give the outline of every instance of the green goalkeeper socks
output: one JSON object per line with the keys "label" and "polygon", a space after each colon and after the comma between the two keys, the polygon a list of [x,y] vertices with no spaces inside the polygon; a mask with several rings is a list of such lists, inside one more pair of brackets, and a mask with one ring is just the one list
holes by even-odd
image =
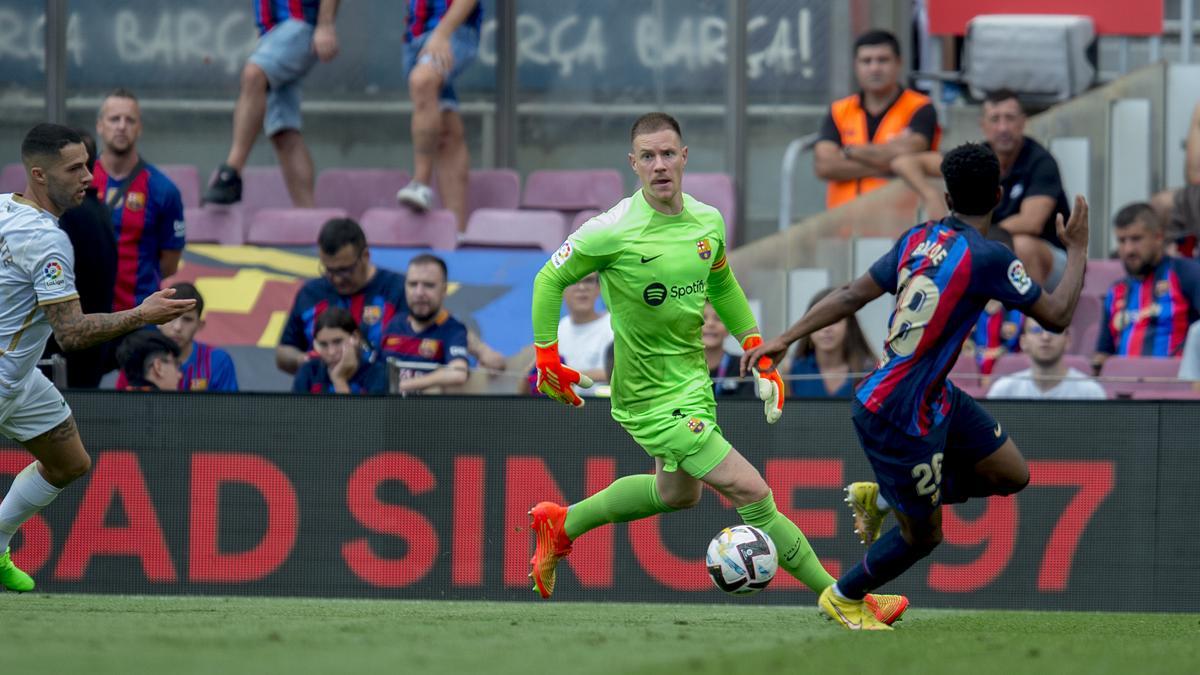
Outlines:
{"label": "green goalkeeper socks", "polygon": [[824,569],[812,548],[802,532],[792,521],[778,512],[773,496],[771,493],[762,500],[736,509],[746,524],[759,528],[771,538],[777,549],[780,566],[814,592],[819,593],[834,583],[835,579]]}
{"label": "green goalkeeper socks", "polygon": [[573,540],[584,533],[606,524],[632,521],[658,514],[677,510],[663,503],[657,491],[655,477],[646,473],[619,478],[603,490],[571,506],[564,524],[565,533]]}

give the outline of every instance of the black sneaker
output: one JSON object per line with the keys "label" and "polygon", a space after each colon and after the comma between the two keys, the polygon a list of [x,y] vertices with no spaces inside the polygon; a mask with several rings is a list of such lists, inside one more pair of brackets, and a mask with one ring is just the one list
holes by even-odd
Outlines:
{"label": "black sneaker", "polygon": [[242,199],[242,180],[238,172],[230,166],[221,164],[213,181],[206,189],[203,200],[206,203],[225,205],[237,203]]}

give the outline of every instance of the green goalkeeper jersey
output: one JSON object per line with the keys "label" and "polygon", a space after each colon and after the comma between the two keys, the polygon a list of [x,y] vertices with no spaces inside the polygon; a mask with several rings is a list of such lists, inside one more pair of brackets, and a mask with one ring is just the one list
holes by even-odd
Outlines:
{"label": "green goalkeeper jersey", "polygon": [[725,259],[725,226],[719,211],[685,194],[681,213],[669,216],[652,208],[640,190],[607,212],[588,221],[565,242],[540,271],[535,283],[532,309],[535,341],[544,345],[556,341],[563,289],[594,271],[599,273],[603,298],[612,315],[615,363],[611,382],[613,409],[635,415],[700,393],[712,399],[712,389],[701,341],[704,303],[709,299],[731,333],[736,335],[756,328],[755,318]]}

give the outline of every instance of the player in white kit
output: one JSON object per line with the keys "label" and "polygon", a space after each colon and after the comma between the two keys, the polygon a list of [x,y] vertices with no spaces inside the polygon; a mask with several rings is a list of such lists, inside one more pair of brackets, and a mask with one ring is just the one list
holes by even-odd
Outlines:
{"label": "player in white kit", "polygon": [[51,502],[65,486],[89,471],[91,461],[84,448],[66,401],[36,366],[51,333],[65,350],[85,349],[147,325],[165,323],[194,308],[194,300],[174,300],[170,289],[152,294],[135,309],[109,314],[83,314],[74,284],[74,255],[67,235],[58,226],[58,217],[67,209],[80,203],[92,178],[86,166],[87,153],[81,138],[70,128],[53,124],[38,124],[23,139],[21,154],[28,178],[25,193],[0,194],[0,433],[22,444],[36,460],[17,475],[0,505],[0,585],[15,591],[32,591],[34,580],[12,564],[8,545],[19,526]]}

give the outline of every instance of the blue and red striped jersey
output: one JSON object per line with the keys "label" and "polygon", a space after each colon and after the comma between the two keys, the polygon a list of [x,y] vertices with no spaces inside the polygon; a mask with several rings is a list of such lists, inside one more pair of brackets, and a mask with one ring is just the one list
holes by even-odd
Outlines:
{"label": "blue and red striped jersey", "polygon": [[256,24],[260,35],[264,34],[277,25],[290,19],[302,20],[312,25],[316,25],[320,0],[253,0]]}
{"label": "blue and red striped jersey", "polygon": [[[292,391],[296,393],[327,394],[336,393],[326,365],[319,357],[306,362],[295,375]],[[351,394],[388,394],[388,377],[386,365],[381,362],[369,362],[363,361],[355,374],[348,383]]]}
{"label": "blue and red striped jersey", "polygon": [[414,330],[406,314],[399,314],[388,324],[384,332],[382,352],[386,356],[406,361],[445,365],[456,359],[468,360],[467,339],[467,328],[442,308],[431,325],[419,332]]}
{"label": "blue and red striped jersey", "polygon": [[371,360],[376,360],[382,340],[384,329],[394,316],[407,311],[404,288],[405,280],[404,275],[380,268],[362,290],[350,296],[339,295],[332,283],[323,277],[308,281],[298,292],[279,344],[290,345],[304,352],[310,352],[313,348],[314,331],[317,318],[330,306],[339,306],[350,311],[369,347]]}
{"label": "blue and red striped jersey", "polygon": [[[406,19],[406,30],[405,41],[408,42],[426,33],[434,30],[456,0],[408,0],[408,9]],[[473,26],[476,30],[480,29],[482,21],[482,5],[477,2],[475,6],[462,25]]]}
{"label": "blue and red striped jersey", "polygon": [[989,300],[996,299],[1008,306],[1024,308],[1036,301],[1043,290],[1028,277],[1021,262],[1004,245],[988,240],[973,227],[951,216],[941,221],[919,224],[901,236],[890,252],[873,264],[868,273],[882,289],[897,296],[880,364],[856,388],[856,398],[872,413],[883,416],[909,435],[924,436],[944,421],[950,408],[946,377],[957,359],[967,334],[972,330]]}
{"label": "blue and red striped jersey", "polygon": [[1164,257],[1151,274],[1142,277],[1128,276],[1116,282],[1105,295],[1097,349],[1100,353],[1124,356],[1148,356],[1175,357],[1181,355],[1189,326],[1200,318],[1200,263],[1182,258]]}
{"label": "blue and red striped jersey", "polygon": [[179,389],[185,391],[209,391],[238,392],[238,386],[235,367],[231,356],[224,350],[197,341],[192,344],[191,353],[181,366],[182,376]]}
{"label": "blue and red striped jersey", "polygon": [[1005,309],[999,301],[988,302],[979,318],[971,335],[971,339],[974,350],[974,357],[981,373],[985,375],[991,374],[997,360],[1001,355],[1019,352],[1019,342],[1024,322],[1024,315],[1019,309]]}
{"label": "blue and red striped jersey", "polygon": [[[139,173],[117,180],[108,176],[101,162],[95,162],[93,183],[100,201],[109,205],[117,244],[118,260],[112,310],[119,311],[134,308],[151,294],[159,290],[162,281],[160,261],[160,252],[184,249],[186,229],[181,194],[173,182],[153,165],[146,163]],[[125,195],[117,200],[121,189],[128,183]]]}

